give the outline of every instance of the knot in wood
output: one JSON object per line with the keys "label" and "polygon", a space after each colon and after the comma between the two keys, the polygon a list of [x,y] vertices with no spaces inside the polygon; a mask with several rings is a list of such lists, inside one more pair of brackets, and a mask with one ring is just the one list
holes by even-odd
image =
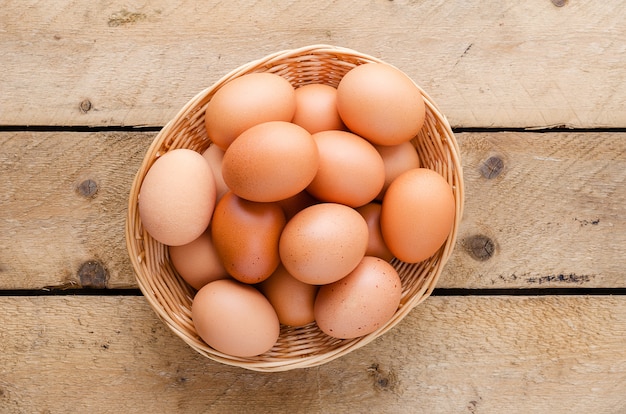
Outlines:
{"label": "knot in wood", "polygon": [[488,237],[483,235],[474,235],[465,240],[465,247],[467,251],[471,256],[477,260],[481,261],[485,261],[489,259],[494,255],[495,251],[495,245],[493,241]]}
{"label": "knot in wood", "polygon": [[79,105],[81,112],[86,113],[92,109],[92,104],[89,99],[84,99],[86,100],[81,101]]}
{"label": "knot in wood", "polygon": [[108,274],[105,268],[100,262],[93,260],[82,263],[78,271],[78,276],[82,287],[89,288],[101,289],[105,288],[108,278]]}
{"label": "knot in wood", "polygon": [[492,156],[485,161],[480,167],[480,171],[483,176],[488,179],[492,179],[500,175],[504,168],[504,162],[501,157],[496,156]]}
{"label": "knot in wood", "polygon": [[567,2],[567,0],[551,0],[554,6],[559,7],[563,7]]}
{"label": "knot in wood", "polygon": [[90,179],[88,179],[83,181],[78,185],[77,190],[80,195],[87,198],[87,197],[91,197],[95,195],[98,190],[98,188],[97,184],[94,180]]}

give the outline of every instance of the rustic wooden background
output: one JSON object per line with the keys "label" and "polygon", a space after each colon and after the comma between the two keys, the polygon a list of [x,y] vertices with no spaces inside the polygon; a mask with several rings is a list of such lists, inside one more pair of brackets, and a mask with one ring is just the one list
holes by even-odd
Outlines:
{"label": "rustic wooden background", "polygon": [[[441,0],[344,2],[327,0],[313,2],[259,0],[252,2],[137,0],[60,0],[52,2],[0,0],[0,413],[348,412],[415,413],[626,413],[626,10],[622,1],[589,2],[558,0],[455,2]],[[317,43],[332,44],[356,49],[399,66],[432,96],[452,124],[461,148],[466,184],[466,209],[456,248],[434,293],[392,331],[362,349],[320,367],[268,374],[222,365],[198,356],[159,321],[137,288],[124,241],[125,209],[132,179],[157,131],[194,95],[237,66],[275,51]]]}

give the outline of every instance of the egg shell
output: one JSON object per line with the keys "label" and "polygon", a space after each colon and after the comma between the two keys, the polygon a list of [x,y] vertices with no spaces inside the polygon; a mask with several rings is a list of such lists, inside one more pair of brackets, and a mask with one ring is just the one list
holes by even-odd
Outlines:
{"label": "egg shell", "polygon": [[283,211],[277,203],[261,203],[253,202],[240,198],[229,190],[222,198],[216,206],[211,225],[211,234],[214,245],[225,269],[233,277],[239,281],[246,283],[258,283],[268,278],[275,270],[280,262],[278,246],[281,233],[285,224],[285,217]]}
{"label": "egg shell", "polygon": [[376,198],[378,200],[382,200],[384,193],[394,179],[404,172],[412,169],[420,167],[420,160],[417,151],[411,142],[406,142],[401,144],[390,146],[386,146],[374,145],[381,156],[383,160],[385,172],[385,179],[383,187],[381,191]]}
{"label": "egg shell", "polygon": [[345,125],[353,132],[378,145],[396,145],[410,140],[418,134],[424,124],[425,114],[425,102],[419,89],[416,85],[408,76],[398,69],[390,65],[382,63],[367,63],[355,67],[346,73],[337,86],[337,105],[338,111]]}
{"label": "egg shell", "polygon": [[231,80],[218,89],[207,104],[205,115],[205,125],[207,134],[211,141],[225,151],[234,139],[247,129],[257,124],[270,121],[283,121],[290,122],[295,112],[296,103],[295,98],[295,92],[291,84],[284,78],[274,73],[250,73]]}
{"label": "egg shell", "polygon": [[306,208],[298,213],[285,225],[279,241],[279,252],[282,263],[291,275],[304,283],[320,285],[333,282],[345,276],[356,267],[365,254],[368,241],[368,231],[367,224],[361,215],[354,209],[344,205],[335,203],[320,203]]}
{"label": "egg shell", "polygon": [[443,244],[451,231],[455,217],[455,200],[451,187],[448,183],[438,172],[425,168],[420,168],[407,171],[396,178],[389,187],[383,199],[380,221],[382,234],[386,244],[395,257],[407,263],[414,263],[422,261],[433,255]]}
{"label": "egg shell", "polygon": [[364,218],[368,226],[368,232],[369,236],[368,240],[368,244],[365,255],[379,257],[386,261],[390,261],[393,257],[393,255],[385,244],[382,234],[380,224],[380,215],[382,208],[381,203],[372,202],[360,207],[356,209]]}
{"label": "egg shell", "polygon": [[194,326],[199,336],[210,346],[216,350],[232,356],[243,357],[249,357],[262,354],[270,350],[277,341],[280,331],[280,325],[275,311],[267,299],[254,287],[229,279],[223,279],[209,283],[199,290],[193,299],[191,312]]}
{"label": "egg shell", "polygon": [[401,299],[402,290],[401,281],[397,272],[393,266],[380,258],[365,256],[356,268],[344,278],[331,284],[321,286],[314,305],[314,313],[317,324],[322,331],[332,337],[343,339],[355,338],[374,332],[391,319],[398,307]]}
{"label": "egg shell", "polygon": [[288,122],[274,121],[256,125],[243,132],[230,146],[226,151],[222,163],[222,174],[225,182],[232,192],[245,199],[260,202],[271,202],[281,200],[295,195],[305,189],[313,179],[317,172],[319,164],[319,154],[317,146],[311,135],[304,128]]}
{"label": "egg shell", "polygon": [[318,132],[326,130],[344,130],[345,126],[342,121],[337,110],[336,99],[336,88],[325,84],[314,84],[303,85],[295,90],[296,104],[295,113],[292,122],[304,128],[312,134]]}
{"label": "egg shell", "polygon": [[212,144],[201,154],[206,159],[210,166],[215,180],[216,188],[216,203],[229,189],[224,180],[222,174],[222,162],[224,155],[224,151],[216,145]]}
{"label": "egg shell", "polygon": [[278,201],[278,204],[282,207],[286,217],[287,221],[291,219],[297,213],[305,208],[320,202],[316,199],[306,191],[302,191],[297,194],[291,197]]}
{"label": "egg shell", "polygon": [[168,248],[171,261],[180,276],[191,286],[197,290],[206,284],[212,281],[229,277],[222,263],[212,242],[210,230],[207,230],[196,239],[188,244],[177,246],[169,246]]}
{"label": "egg shell", "polygon": [[341,203],[353,207],[359,207],[373,200],[380,192],[384,184],[384,164],[382,158],[374,146],[359,136],[347,131],[331,130],[333,131],[323,131],[312,135],[317,145],[319,152],[319,170],[307,188],[308,192],[320,200],[327,202]]}
{"label": "egg shell", "polygon": [[174,246],[190,243],[202,234],[209,225],[216,200],[216,190],[215,181],[211,170],[205,159],[198,153],[189,149],[174,149],[159,157],[148,170],[141,185],[138,198],[138,208],[141,221],[145,229],[154,239],[163,244]]}
{"label": "egg shell", "polygon": [[318,290],[318,286],[304,283],[295,278],[285,269],[283,265],[279,265],[275,272],[267,279],[258,285],[259,290],[265,295],[274,308],[278,316],[280,323],[289,326],[303,326],[314,321],[314,315],[313,308],[316,295]]}

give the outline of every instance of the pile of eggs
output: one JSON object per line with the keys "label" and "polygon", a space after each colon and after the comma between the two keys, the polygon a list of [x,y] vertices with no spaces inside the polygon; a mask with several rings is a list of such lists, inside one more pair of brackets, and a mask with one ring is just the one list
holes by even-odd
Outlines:
{"label": "pile of eggs", "polygon": [[192,304],[192,320],[199,336],[211,347],[227,355],[249,358],[271,350],[279,337],[281,325],[298,327],[314,323],[327,335],[341,339],[356,338],[378,330],[392,317],[400,305],[402,290],[400,277],[390,262],[393,257],[410,264],[430,258],[444,243],[454,223],[455,203],[451,187],[439,173],[420,166],[419,154],[412,142],[424,125],[425,105],[420,89],[403,72],[382,62],[358,65],[346,73],[336,88],[323,84],[309,84],[295,88],[288,80],[274,73],[251,73],[234,78],[217,90],[205,108],[205,126],[211,144],[202,154],[189,149],[172,149],[155,160],[143,179],[138,198],[139,215],[144,229],[157,241],[167,246],[173,267],[196,292]]}

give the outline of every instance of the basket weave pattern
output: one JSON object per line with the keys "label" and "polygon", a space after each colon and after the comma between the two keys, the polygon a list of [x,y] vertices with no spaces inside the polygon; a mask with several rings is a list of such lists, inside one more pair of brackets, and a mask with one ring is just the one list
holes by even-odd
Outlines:
{"label": "basket weave pattern", "polygon": [[463,208],[463,180],[458,146],[447,120],[429,96],[420,88],[426,104],[426,116],[424,127],[412,141],[419,155],[422,166],[436,171],[442,175],[452,187],[456,206],[455,224],[447,240],[435,255],[426,261],[414,264],[404,263],[395,258],[390,262],[398,271],[402,281],[402,297],[400,306],[390,321],[377,331],[359,338],[343,340],[326,336],[314,323],[298,328],[281,326],[280,336],[274,347],[264,355],[248,358],[239,358],[221,353],[206,345],[197,334],[191,319],[191,305],[195,291],[182,280],[171,264],[167,247],[154,240],[142,227],[137,206],[139,190],[147,171],[158,157],[173,149],[186,148],[202,152],[210,145],[204,125],[204,116],[207,104],[215,92],[223,85],[234,78],[253,72],[271,72],[284,77],[295,87],[311,83],[322,83],[336,87],[344,74],[357,65],[372,62],[384,63],[378,59],[349,49],[325,45],[315,45],[276,53],[237,68],[191,99],[159,133],[148,150],[130,189],[126,230],[126,244],[140,290],[151,306],[168,327],[199,353],[221,363],[258,371],[279,371],[316,366],[330,361],[367,344],[393,327],[416,306],[430,295],[454,246]]}

